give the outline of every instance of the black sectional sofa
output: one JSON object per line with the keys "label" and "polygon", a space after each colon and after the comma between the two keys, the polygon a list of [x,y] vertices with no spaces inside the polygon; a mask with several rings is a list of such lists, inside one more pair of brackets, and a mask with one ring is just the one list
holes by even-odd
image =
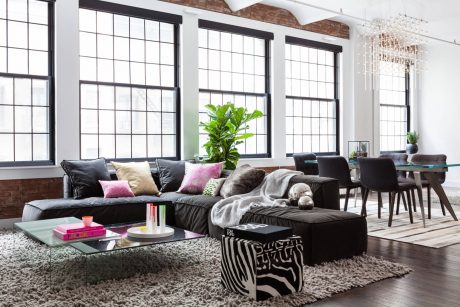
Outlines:
{"label": "black sectional sofa", "polygon": [[[352,213],[340,211],[338,182],[334,179],[302,175],[291,178],[289,187],[296,183],[303,182],[311,186],[314,196],[315,208],[311,210],[301,210],[296,207],[253,208],[243,216],[241,223],[253,222],[264,223],[292,227],[295,234],[300,235],[304,243],[304,262],[310,265],[361,254],[367,250],[367,225],[364,217]],[[134,222],[145,220],[145,204],[149,202],[156,203],[165,202],[170,205],[167,208],[167,223],[195,232],[209,235],[215,238],[220,238],[223,232],[221,228],[213,225],[210,220],[210,213],[212,206],[222,197],[183,194],[175,192],[167,192],[158,196],[139,196],[131,198],[116,198],[108,199],[97,197],[75,200],[72,194],[72,187],[68,177],[64,176],[64,185],[63,198],[57,199],[36,200],[26,203],[23,212],[22,221],[28,221],[72,216],[79,217],[86,215],[92,215],[95,221],[104,224],[112,224]],[[156,169],[152,169],[152,175],[157,186],[161,187]],[[111,172],[112,179],[116,180],[116,174]]]}

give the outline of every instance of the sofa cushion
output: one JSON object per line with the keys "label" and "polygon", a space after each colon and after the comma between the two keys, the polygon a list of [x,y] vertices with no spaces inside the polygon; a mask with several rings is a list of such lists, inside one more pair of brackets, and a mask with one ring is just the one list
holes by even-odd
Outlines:
{"label": "sofa cushion", "polygon": [[212,178],[207,182],[202,194],[204,195],[211,196],[219,196],[220,194],[220,190],[226,179],[227,178],[218,178],[216,179]]}
{"label": "sofa cushion", "polygon": [[161,186],[160,192],[174,192],[178,190],[180,186],[185,175],[185,161],[175,161],[160,159],[156,160]]}
{"label": "sofa cushion", "polygon": [[188,196],[184,196],[180,198],[176,201],[174,205],[175,217],[176,226],[198,233],[204,234],[208,234],[208,216],[211,209],[218,201],[223,198],[219,196],[217,197],[202,195],[190,195]]}
{"label": "sofa cushion", "polygon": [[132,191],[136,195],[158,195],[159,191],[152,177],[149,163],[147,161],[143,162],[133,162],[125,163],[111,162],[116,171],[117,177],[120,180],[127,180]]}
{"label": "sofa cushion", "polygon": [[193,164],[186,161],[185,168],[185,175],[182,182],[178,192],[192,194],[201,194],[205,187],[207,182],[211,179],[216,179],[220,177],[222,172],[223,164],[222,162],[218,163],[213,163]]}
{"label": "sofa cushion", "polygon": [[99,180],[110,181],[110,175],[106,166],[105,158],[99,158],[101,159],[89,160],[80,160],[76,161],[64,160],[61,162],[61,166],[70,179],[73,189],[73,195],[75,199],[81,199],[91,197],[103,196],[103,191],[101,185],[99,184]]}
{"label": "sofa cushion", "polygon": [[135,196],[132,191],[128,183],[128,181],[124,180],[113,180],[105,181],[99,180],[99,184],[100,183],[104,193],[104,198],[110,198],[129,197],[133,197]]}
{"label": "sofa cushion", "polygon": [[239,167],[227,178],[221,189],[220,194],[222,197],[227,198],[236,195],[249,193],[261,183],[265,176],[265,171],[251,167],[251,166],[246,164]]}

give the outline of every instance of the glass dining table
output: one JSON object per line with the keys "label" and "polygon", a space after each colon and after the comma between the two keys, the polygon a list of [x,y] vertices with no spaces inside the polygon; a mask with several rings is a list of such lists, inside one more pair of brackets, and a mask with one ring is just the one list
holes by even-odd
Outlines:
{"label": "glass dining table", "polygon": [[[426,227],[424,206],[423,204],[422,181],[422,175],[429,183],[438,196],[440,200],[455,221],[459,221],[448,198],[439,180],[441,173],[447,172],[449,167],[460,167],[460,163],[445,163],[441,164],[425,163],[416,163],[410,162],[401,164],[396,163],[395,166],[397,171],[402,171],[413,172],[415,181],[417,187],[417,191],[420,201],[420,208],[424,227]],[[356,161],[347,161],[351,170],[356,170],[356,175],[359,179],[359,163]],[[306,160],[305,164],[317,164],[317,160]]]}

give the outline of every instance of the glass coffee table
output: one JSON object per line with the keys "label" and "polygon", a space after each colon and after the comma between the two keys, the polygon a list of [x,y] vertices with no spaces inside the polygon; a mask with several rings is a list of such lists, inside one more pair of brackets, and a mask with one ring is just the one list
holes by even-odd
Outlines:
{"label": "glass coffee table", "polygon": [[[100,237],[86,238],[69,241],[63,241],[53,235],[53,230],[57,225],[77,223],[82,222],[79,218],[71,217],[61,218],[26,222],[20,222],[14,224],[15,231],[23,232],[27,236],[47,246],[48,247],[49,279],[50,286],[53,286],[53,261],[63,261],[62,253],[59,252],[59,248],[68,247],[82,256],[84,261],[83,267],[85,284],[88,284],[88,256],[95,255],[107,254],[118,251],[130,250],[132,249],[173,242],[198,239],[206,237],[206,235],[196,233],[173,226],[167,226],[175,229],[174,234],[168,237],[153,239],[141,239],[129,237],[126,231],[132,227],[145,225],[145,222],[131,223],[112,225],[105,225],[107,231],[105,235]],[[206,247],[205,249],[205,258],[206,256]],[[122,263],[121,267],[126,264]]]}

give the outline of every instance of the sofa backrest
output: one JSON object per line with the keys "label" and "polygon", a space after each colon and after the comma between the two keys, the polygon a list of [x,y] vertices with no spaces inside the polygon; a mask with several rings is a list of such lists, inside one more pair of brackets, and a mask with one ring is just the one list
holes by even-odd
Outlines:
{"label": "sofa backrest", "polygon": [[[63,197],[66,198],[73,198],[73,188],[69,177],[65,174],[63,178]],[[161,189],[161,186],[158,174],[158,170],[156,168],[152,168],[151,171],[154,181],[158,188]],[[115,170],[109,170],[110,175],[112,180],[118,180]]]}

